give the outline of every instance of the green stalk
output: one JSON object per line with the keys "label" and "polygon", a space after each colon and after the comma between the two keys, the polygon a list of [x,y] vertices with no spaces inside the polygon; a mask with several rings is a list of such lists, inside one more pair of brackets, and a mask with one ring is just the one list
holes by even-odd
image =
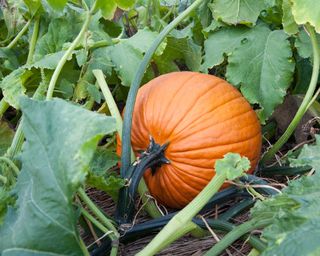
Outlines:
{"label": "green stalk", "polygon": [[[22,129],[21,121],[20,121],[12,142],[11,146],[10,146],[5,155],[12,160],[21,149],[24,141],[24,135]],[[38,38],[40,21],[40,17],[37,17],[34,24],[34,27],[30,43],[28,56],[27,59],[26,64],[31,64],[33,57],[36,44]],[[34,99],[38,97],[38,91],[42,89],[37,88],[37,89],[34,95]]]}
{"label": "green stalk", "polygon": [[181,234],[178,230],[184,230],[185,226],[189,227],[189,224],[194,216],[200,211],[209,200],[220,188],[223,184],[227,178],[226,173],[217,173],[214,177],[204,189],[184,208],[172,218],[169,222],[157,235],[144,249],[136,255],[139,256],[153,255],[165,247],[171,242],[177,239]]}
{"label": "green stalk", "polygon": [[16,36],[16,37],[5,47],[10,49],[14,47],[23,35],[24,35],[28,28],[31,23],[32,19],[28,20],[27,22],[21,30]]}
{"label": "green stalk", "polygon": [[[115,232],[109,230],[102,224],[97,220],[88,212],[85,209],[81,208],[81,212],[84,217],[86,218],[98,228],[105,234],[109,234],[108,235],[113,243],[112,242],[112,247],[110,255],[112,256],[116,256],[117,254],[118,248],[118,244],[117,242],[119,238],[120,237],[113,233]],[[116,242],[113,242],[114,241]]]}
{"label": "green stalk", "polygon": [[84,256],[90,256],[90,255],[87,249],[85,244],[84,243],[82,239],[80,239],[80,246],[82,250]]}
{"label": "green stalk", "polygon": [[176,18],[164,28],[154,41],[153,43],[146,53],[140,65],[133,81],[130,88],[127,100],[126,106],[126,110],[124,114],[123,130],[122,139],[122,145],[121,168],[120,173],[123,178],[126,171],[129,167],[131,162],[130,156],[131,140],[132,118],[137,92],[142,80],[143,76],[154,53],[158,47],[168,34],[183,20],[195,9],[204,1],[202,0],[196,0],[184,11]]}
{"label": "green stalk", "polygon": [[4,99],[3,97],[0,101],[0,119],[1,119],[3,115],[10,106]]}
{"label": "green stalk", "polygon": [[312,46],[313,50],[313,67],[311,79],[307,92],[296,114],[288,127],[284,133],[279,139],[263,157],[261,161],[264,163],[272,158],[275,154],[288,140],[292,134],[302,118],[310,106],[309,104],[312,100],[312,98],[316,88],[319,74],[320,61],[319,59],[320,55],[319,46],[317,40],[316,34],[313,28],[308,24],[305,27],[309,33]]}
{"label": "green stalk", "polygon": [[112,223],[100,210],[92,201],[87,195],[85,191],[81,188],[78,189],[78,194],[81,199],[87,206],[98,218],[109,230],[113,231],[116,236],[119,237],[119,234],[117,230]]}
{"label": "green stalk", "polygon": [[46,100],[48,100],[52,99],[53,93],[56,83],[64,65],[70,57],[84,35],[89,25],[91,18],[92,15],[96,7],[96,0],[94,3],[91,9],[92,10],[89,10],[85,2],[83,0],[83,4],[87,10],[87,13],[85,21],[79,33],[62,57],[57,66],[52,76],[49,84],[47,93]]}
{"label": "green stalk", "polygon": [[38,38],[39,30],[40,20],[40,16],[37,16],[35,19],[35,21],[32,35],[31,39],[30,44],[28,55],[26,63],[29,64],[33,63],[32,62],[33,57],[37,40]]}
{"label": "green stalk", "polygon": [[19,168],[11,161],[12,160],[6,157],[2,156],[0,157],[0,161],[5,162],[14,172],[16,176],[18,176],[20,172]]}
{"label": "green stalk", "polygon": [[8,180],[7,179],[5,176],[1,175],[0,176],[0,181],[4,184],[6,184]]}
{"label": "green stalk", "polygon": [[206,256],[217,256],[221,254],[223,250],[224,250],[235,241],[241,237],[249,232],[250,232],[255,229],[264,227],[271,224],[273,220],[263,220],[259,221],[251,220],[240,225],[235,228],[230,232],[221,240],[208,251],[205,255]]}
{"label": "green stalk", "polygon": [[[109,109],[111,114],[116,120],[116,125],[117,131],[120,137],[122,136],[122,118],[111,92],[104,78],[103,72],[100,70],[93,70],[93,73],[97,80],[98,85],[99,85],[104,96]],[[144,205],[144,208],[151,217],[154,218],[162,216],[160,212],[155,204],[152,200],[150,201],[147,195],[149,195],[150,194],[147,187],[145,182],[143,178],[141,180],[138,187],[138,191],[141,196],[143,205]],[[134,153],[131,147],[131,159],[134,161],[135,157]]]}

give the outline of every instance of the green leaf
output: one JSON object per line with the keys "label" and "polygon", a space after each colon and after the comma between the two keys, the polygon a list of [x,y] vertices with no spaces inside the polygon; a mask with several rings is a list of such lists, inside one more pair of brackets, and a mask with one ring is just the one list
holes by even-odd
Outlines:
{"label": "green leaf", "polygon": [[117,3],[118,7],[124,10],[127,10],[131,8],[135,4],[136,0],[113,0]]}
{"label": "green leaf", "polygon": [[[31,69],[33,67],[37,69],[43,68],[46,69],[50,69],[52,70],[56,68],[63,55],[64,55],[66,51],[58,51],[58,52],[47,54],[43,56],[37,61],[36,61],[33,63],[25,66],[25,68]],[[72,55],[71,55],[68,60],[70,60],[72,59]]]}
{"label": "green leaf", "polygon": [[83,22],[83,17],[79,13],[69,12],[67,16],[62,17],[51,20],[49,25],[48,30],[37,42],[34,55],[34,61],[40,61],[44,56],[58,52],[62,50],[65,43],[70,42],[76,37],[79,32]]}
{"label": "green leaf", "polygon": [[241,176],[245,173],[244,172],[250,169],[250,161],[245,157],[241,157],[239,154],[235,153],[227,153],[224,157],[223,159],[220,159],[215,162],[215,170],[218,175],[226,174],[227,179],[232,180]]}
{"label": "green leaf", "polygon": [[266,250],[263,251],[261,255],[265,256],[274,255],[318,255],[320,251],[319,240],[320,233],[319,229],[320,223],[320,177],[318,172],[314,175],[309,177],[304,177],[290,182],[287,188],[282,190],[282,193],[272,198],[256,204],[252,210],[252,218],[258,220],[265,219],[269,219],[272,224],[265,228],[263,232],[263,237],[268,243]]}
{"label": "green leaf", "polygon": [[57,10],[63,10],[67,2],[67,0],[46,0],[52,8],[56,9]]}
{"label": "green leaf", "polygon": [[320,135],[315,135],[316,137],[316,144],[311,146],[309,145],[304,145],[303,149],[302,150],[297,159],[290,159],[290,164],[295,167],[308,165],[313,167],[313,168],[319,172],[320,172]]}
{"label": "green leaf", "polygon": [[281,30],[271,31],[267,26],[255,26],[250,32],[246,40],[242,40],[241,45],[229,56],[226,77],[232,84],[237,86],[241,85],[241,91],[248,101],[253,104],[258,103],[262,108],[257,112],[262,124],[272,114],[274,110],[282,101],[291,82],[295,65],[292,59],[292,53],[289,41],[287,39],[288,36]]}
{"label": "green leaf", "polygon": [[136,73],[141,61],[143,57],[142,53],[138,50],[129,44],[123,43],[121,43],[114,46],[110,47],[109,48],[109,53],[112,61],[115,66],[115,70],[117,71],[118,75],[121,80],[123,85],[126,86],[130,86],[133,79]]}
{"label": "green leaf", "polygon": [[28,7],[29,11],[32,16],[36,14],[36,12],[40,9],[38,8],[42,7],[41,0],[23,0],[27,7]]}
{"label": "green leaf", "polygon": [[32,72],[21,68],[17,69],[12,72],[1,81],[0,87],[2,90],[3,95],[6,102],[12,106],[17,109],[19,108],[19,104],[18,99],[21,96],[25,94],[26,90],[24,83],[32,74]]}
{"label": "green leaf", "polygon": [[204,62],[201,68],[205,70],[209,69],[217,65],[221,64],[224,60],[224,55],[230,55],[234,51],[236,47],[240,46],[242,40],[246,38],[250,30],[248,28],[240,27],[233,28],[224,28],[217,31],[209,34],[208,39],[205,41],[204,46],[205,55],[204,56]]}
{"label": "green leaf", "polygon": [[177,38],[172,36],[167,38],[167,45],[165,50],[161,56],[154,58],[160,72],[161,73],[165,73],[175,71],[179,71],[179,68],[176,63],[176,60],[179,60],[185,63],[190,70],[195,71],[199,71],[201,66],[202,58],[201,47],[194,43],[192,39],[187,37],[181,38]]}
{"label": "green leaf", "polygon": [[14,52],[14,51],[5,47],[1,47],[0,50],[0,59],[4,59],[8,60],[8,65],[7,63],[6,68],[10,69],[11,70],[17,69],[19,67],[19,63],[17,57]]}
{"label": "green leaf", "polygon": [[311,25],[315,27],[315,29],[319,34],[320,32],[320,3],[319,1],[309,0],[291,0],[292,4],[292,13],[296,22],[301,25],[302,24],[310,23]]}
{"label": "green leaf", "polygon": [[0,252],[4,255],[21,255],[28,253],[34,255],[82,255],[81,242],[77,226],[77,214],[73,205],[73,197],[79,186],[83,183],[88,172],[90,162],[95,151],[98,140],[105,134],[115,131],[115,119],[88,111],[82,108],[59,99],[48,101],[35,101],[24,97],[20,102],[24,116],[23,121],[23,129],[26,139],[21,157],[22,169],[18,179],[15,191],[18,197],[16,208],[9,208],[3,225],[0,230]]}
{"label": "green leaf", "polygon": [[104,18],[109,20],[112,19],[116,10],[117,6],[116,2],[113,0],[107,0],[109,1],[101,0],[97,0],[97,7],[101,9],[101,12]]}
{"label": "green leaf", "polygon": [[282,6],[283,12],[283,16],[282,20],[283,26],[284,31],[290,35],[292,35],[298,33],[299,29],[297,24],[296,23],[292,14],[292,9],[290,0],[283,0]]}
{"label": "green leaf", "polygon": [[215,0],[208,6],[212,9],[213,17],[217,20],[221,20],[226,23],[235,25],[238,24],[254,25],[255,24],[260,13],[266,7],[264,1],[248,0]]}
{"label": "green leaf", "polygon": [[5,121],[0,121],[0,155],[4,155],[9,147],[10,147],[12,140],[14,136],[14,132],[12,128],[9,127],[8,123],[4,122]]}
{"label": "green leaf", "polygon": [[87,179],[88,186],[94,187],[105,192],[111,196],[115,201],[117,198],[119,189],[124,186],[125,182],[124,180],[120,178],[116,172],[108,169],[115,166],[119,162],[119,158],[114,152],[102,148],[98,148],[95,153],[91,162],[89,175]]}
{"label": "green leaf", "polygon": [[[311,58],[313,54],[312,46],[311,41],[309,36],[305,30],[301,29],[299,32],[295,42],[295,46],[297,49],[299,55],[303,58]],[[317,37],[318,43],[320,39],[320,35],[318,34],[316,34]]]}

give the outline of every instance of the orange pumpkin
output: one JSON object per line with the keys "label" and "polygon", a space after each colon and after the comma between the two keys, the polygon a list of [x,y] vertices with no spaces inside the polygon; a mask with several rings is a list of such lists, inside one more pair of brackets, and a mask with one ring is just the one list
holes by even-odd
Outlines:
{"label": "orange pumpkin", "polygon": [[[150,192],[160,203],[173,208],[182,208],[192,200],[207,184],[215,174],[214,165],[216,160],[222,158],[227,152],[234,152],[247,157],[251,162],[249,173],[253,171],[259,159],[261,147],[261,129],[260,124],[254,111],[238,90],[224,80],[214,76],[192,72],[175,72],[160,76],[152,80],[139,89],[133,114],[132,129],[132,145],[135,152],[146,150],[149,144],[149,135],[153,137],[156,143],[161,145],[169,141],[169,145],[165,151],[165,156],[171,163],[160,166],[153,175],[150,169],[146,171],[144,177]],[[118,153],[120,153],[120,143],[118,143]]]}

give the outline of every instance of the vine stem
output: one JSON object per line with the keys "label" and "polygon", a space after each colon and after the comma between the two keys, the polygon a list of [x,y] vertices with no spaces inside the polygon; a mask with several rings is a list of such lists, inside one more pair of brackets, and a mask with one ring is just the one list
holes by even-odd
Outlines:
{"label": "vine stem", "polygon": [[[13,159],[16,155],[20,151],[24,141],[24,136],[22,128],[21,121],[20,122],[16,131],[11,145],[5,154],[7,158]],[[37,16],[34,25],[34,27],[30,43],[28,56],[27,59],[26,64],[31,64],[33,57],[36,44],[38,38],[40,22],[40,16]],[[37,96],[37,92],[36,90],[35,96]]]}
{"label": "vine stem", "polygon": [[285,144],[292,134],[302,118],[310,106],[310,102],[312,102],[312,98],[315,91],[318,79],[319,73],[320,61],[319,56],[320,58],[320,52],[316,34],[314,30],[308,23],[305,27],[308,32],[309,33],[313,51],[313,67],[311,79],[307,92],[296,114],[293,119],[284,133],[262,158],[261,162],[264,163],[272,158],[279,149]]}
{"label": "vine stem", "polygon": [[92,10],[89,10],[87,5],[86,5],[85,1],[83,1],[83,5],[84,5],[87,11],[87,15],[86,16],[85,21],[78,35],[77,36],[66,51],[62,57],[54,71],[54,72],[49,83],[48,89],[46,97],[46,101],[52,99],[53,93],[55,86],[63,67],[66,62],[70,57],[84,35],[89,25],[91,18],[92,15],[96,8],[97,1],[95,1],[91,9]]}
{"label": "vine stem", "polygon": [[31,23],[32,19],[28,20],[27,22],[21,30],[16,36],[6,47],[6,48],[10,49],[14,47],[17,43],[19,40],[24,34],[27,30]]}
{"label": "vine stem", "polygon": [[13,170],[16,175],[17,176],[18,176],[20,172],[18,167],[13,163],[11,159],[7,158],[8,157],[1,156],[0,159],[0,161],[4,162]]}
{"label": "vine stem", "polygon": [[[93,70],[93,73],[97,80],[97,82],[103,94],[111,114],[116,120],[116,128],[118,133],[121,138],[122,135],[122,125],[123,123],[121,115],[115,102],[111,92],[104,78],[103,72],[100,70]],[[162,216],[161,212],[158,209],[154,202],[148,198],[149,192],[145,182],[143,178],[141,180],[138,187],[138,191],[142,198],[142,202],[144,206],[144,208],[152,218],[154,218]],[[133,151],[131,147],[131,159],[134,160],[135,156]]]}
{"label": "vine stem", "polygon": [[183,20],[195,9],[204,1],[202,0],[196,0],[184,11],[176,18],[163,29],[154,41],[151,46],[146,53],[140,65],[132,83],[128,94],[126,108],[124,115],[122,142],[121,168],[120,173],[122,178],[123,176],[124,178],[126,170],[129,168],[131,161],[130,157],[131,139],[132,119],[133,111],[139,86],[140,86],[143,76],[154,53],[158,47],[167,35]]}
{"label": "vine stem", "polygon": [[271,224],[273,220],[267,219],[269,220],[264,220],[258,221],[252,220],[244,223],[236,227],[230,232],[221,240],[208,251],[205,255],[206,256],[216,256],[220,255],[223,250],[224,250],[235,241],[247,233],[255,229],[264,227]]}
{"label": "vine stem", "polygon": [[185,227],[189,227],[193,217],[202,209],[209,200],[220,188],[223,184],[227,178],[226,174],[222,172],[223,173],[217,173],[214,177],[202,191],[184,208],[172,218],[169,222],[157,235],[144,249],[137,254],[139,256],[153,255],[168,245],[173,241],[177,239],[181,236],[180,230],[185,231]]}
{"label": "vine stem", "polygon": [[[112,241],[118,241],[119,237],[116,235],[115,235],[113,231],[111,231],[102,224],[97,220],[87,211],[83,208],[81,208],[81,214],[86,218],[98,228],[105,234],[103,235],[108,235]],[[111,251],[110,255],[112,256],[116,256],[117,255],[118,247],[117,243],[113,243]]]}

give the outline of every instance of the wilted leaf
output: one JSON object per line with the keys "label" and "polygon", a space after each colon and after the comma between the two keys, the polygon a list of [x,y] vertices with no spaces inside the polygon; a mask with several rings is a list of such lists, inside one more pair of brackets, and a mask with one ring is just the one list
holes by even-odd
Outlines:
{"label": "wilted leaf", "polygon": [[14,133],[13,129],[9,127],[7,123],[3,121],[0,121],[0,155],[3,155],[7,150],[10,146],[13,138],[14,137]]}

